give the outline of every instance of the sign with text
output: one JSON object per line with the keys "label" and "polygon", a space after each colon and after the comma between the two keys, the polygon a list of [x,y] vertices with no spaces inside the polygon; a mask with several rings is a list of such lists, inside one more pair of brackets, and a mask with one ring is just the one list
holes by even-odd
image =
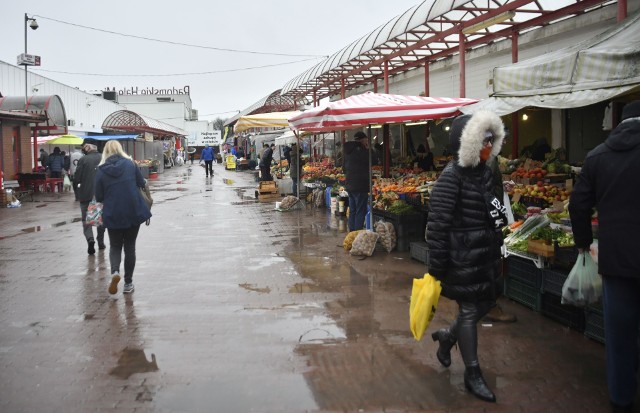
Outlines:
{"label": "sign with text", "polygon": [[213,146],[222,144],[221,131],[217,130],[218,131],[193,132],[191,134],[188,138],[188,146],[203,146],[206,144]]}
{"label": "sign with text", "polygon": [[40,66],[41,64],[41,57],[39,56],[28,54],[23,53],[17,56],[17,64],[19,65],[30,66]]}
{"label": "sign with text", "polygon": [[137,86],[127,87],[120,89],[106,87],[104,91],[109,92],[116,92],[120,95],[190,95],[190,86],[187,85],[181,88],[177,87],[164,88],[146,87],[139,87]]}

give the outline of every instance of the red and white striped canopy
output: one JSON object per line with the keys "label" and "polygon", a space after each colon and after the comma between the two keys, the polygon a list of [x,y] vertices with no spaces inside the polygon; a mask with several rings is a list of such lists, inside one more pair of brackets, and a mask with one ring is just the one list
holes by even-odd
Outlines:
{"label": "red and white striped canopy", "polygon": [[325,106],[305,111],[289,119],[290,129],[311,132],[323,132],[349,129],[372,124],[401,123],[419,121],[449,117],[459,114],[459,107],[479,102],[475,99],[436,97],[408,96],[367,92],[363,94],[356,95],[340,100],[332,102]]}

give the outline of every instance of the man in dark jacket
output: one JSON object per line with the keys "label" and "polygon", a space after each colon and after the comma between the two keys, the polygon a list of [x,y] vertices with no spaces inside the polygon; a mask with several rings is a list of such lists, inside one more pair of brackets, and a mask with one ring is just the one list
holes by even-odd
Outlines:
{"label": "man in dark jacket", "polygon": [[[94,197],[95,179],[96,171],[101,159],[101,155],[97,150],[97,146],[93,144],[85,143],[82,150],[86,155],[78,160],[76,170],[73,178],[73,182],[77,198],[80,203],[81,214],[82,218],[83,232],[88,244],[88,254],[92,256],[95,252],[95,244],[92,226],[85,223],[88,205]],[[105,231],[104,227],[97,227],[97,235],[98,247],[101,251],[106,248],[104,241],[104,235]]]}
{"label": "man in dark jacket", "polygon": [[275,147],[275,144],[271,144],[271,146],[266,147],[261,156],[259,164],[260,169],[261,173],[261,181],[273,181],[270,171],[273,158],[273,151]]}
{"label": "man in dark jacket", "polygon": [[607,379],[610,400],[614,407],[614,411],[632,411],[632,404],[636,397],[638,360],[638,326],[640,319],[640,235],[639,193],[640,183],[640,101],[634,101],[623,108],[621,122],[604,142],[588,153],[571,195],[569,209],[576,246],[582,251],[588,251],[593,240],[591,221],[593,207],[597,208],[599,224],[598,233],[598,267],[603,280],[603,302],[605,330]]}
{"label": "man in dark jacket", "polygon": [[442,282],[442,296],[455,300],[459,307],[458,315],[449,328],[440,329],[432,334],[433,340],[440,342],[436,355],[442,365],[448,367],[451,362],[450,348],[457,342],[465,365],[464,380],[465,387],[478,398],[495,403],[496,398],[484,379],[479,366],[477,350],[477,323],[495,303],[497,282],[501,272],[501,255],[502,235],[499,229],[501,225],[506,225],[506,219],[498,213],[502,211],[501,205],[496,204],[493,174],[487,163],[490,157],[499,155],[504,137],[504,125],[496,114],[486,111],[479,111],[471,115],[458,116],[452,123],[450,134],[450,148],[455,157],[446,167],[436,182],[430,197],[427,230],[427,241],[429,252],[428,272]]}
{"label": "man in dark jacket", "polygon": [[[344,147],[344,160],[345,188],[349,195],[349,219],[348,221],[349,231],[359,230],[364,228],[368,202],[368,196],[371,183],[369,161],[370,152],[368,136],[364,133],[360,131],[354,135],[354,141],[345,142]],[[377,164],[377,159],[372,151],[372,165]]]}
{"label": "man in dark jacket", "polygon": [[64,168],[64,157],[61,152],[59,147],[55,147],[53,153],[48,157],[47,166],[50,172],[50,178],[61,178],[62,172]]}

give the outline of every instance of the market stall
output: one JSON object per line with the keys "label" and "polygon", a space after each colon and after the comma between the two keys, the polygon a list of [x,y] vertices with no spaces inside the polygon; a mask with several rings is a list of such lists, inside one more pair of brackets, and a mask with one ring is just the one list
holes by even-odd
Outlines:
{"label": "market stall", "polygon": [[[477,102],[476,99],[408,96],[367,92],[360,95],[356,95],[340,100],[332,102],[325,106],[308,110],[289,120],[291,129],[297,132],[326,132],[369,127],[368,139],[371,146],[371,125],[421,121],[451,117],[460,113],[459,107]],[[370,190],[369,203],[369,209],[375,218],[376,212],[373,208],[373,185]],[[373,170],[370,158],[370,180],[373,184]],[[372,228],[373,223],[370,218],[367,228]],[[391,171],[384,171],[383,175],[387,177]],[[399,245],[408,248],[408,242]],[[422,224],[417,222],[417,228]],[[417,235],[411,234],[412,238]]]}

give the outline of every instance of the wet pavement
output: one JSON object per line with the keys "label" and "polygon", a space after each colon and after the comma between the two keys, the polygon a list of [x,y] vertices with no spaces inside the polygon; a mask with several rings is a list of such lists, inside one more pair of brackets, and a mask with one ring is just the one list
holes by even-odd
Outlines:
{"label": "wet pavement", "polygon": [[[108,294],[108,249],[87,257],[80,221],[80,210],[71,193],[43,194],[15,209],[0,209],[0,412],[13,412],[145,412],[608,412],[604,367],[604,346],[504,298],[502,308],[519,316],[516,324],[479,326],[479,356],[486,379],[497,396],[498,404],[483,403],[464,391],[462,359],[456,350],[449,370],[441,367],[435,356],[436,345],[427,337],[416,343],[407,327],[411,278],[423,275],[425,267],[405,253],[375,251],[374,256],[361,261],[348,255],[339,245],[346,234],[346,218],[331,216],[325,208],[306,208],[289,212],[274,212],[274,202],[258,202],[254,196],[256,184],[251,173],[227,171],[218,163],[214,178],[205,178],[203,168],[182,166],[170,169],[150,184],[154,199],[152,225],[140,228],[133,294]],[[455,303],[443,298],[429,332],[449,324],[455,314]]]}

